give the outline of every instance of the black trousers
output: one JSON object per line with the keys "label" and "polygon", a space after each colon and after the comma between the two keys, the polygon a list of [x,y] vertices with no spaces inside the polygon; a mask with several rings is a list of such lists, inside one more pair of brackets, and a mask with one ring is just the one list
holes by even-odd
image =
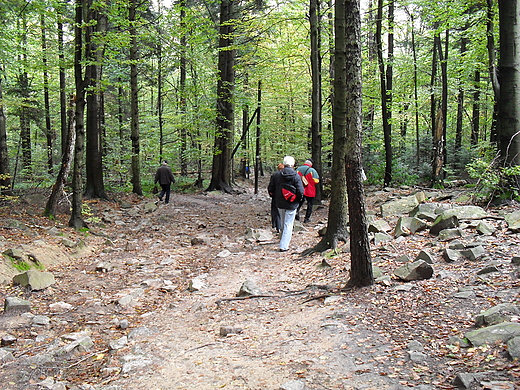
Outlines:
{"label": "black trousers", "polygon": [[306,210],[304,222],[308,222],[309,221],[313,211],[313,203],[314,197],[310,197],[304,196],[301,201],[298,207],[297,212],[297,216],[299,216],[299,213],[301,208],[305,202],[306,200],[307,202],[307,208]]}

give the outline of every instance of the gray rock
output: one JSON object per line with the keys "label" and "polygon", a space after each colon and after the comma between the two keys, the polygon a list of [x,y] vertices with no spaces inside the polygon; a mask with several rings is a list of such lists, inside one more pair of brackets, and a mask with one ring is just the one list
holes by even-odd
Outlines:
{"label": "gray rock", "polygon": [[15,313],[31,312],[30,311],[31,309],[29,301],[16,297],[8,297],[5,299],[4,306],[4,312]]}
{"label": "gray rock", "polygon": [[206,274],[202,274],[192,279],[189,283],[188,290],[192,292],[199,291],[204,288],[207,287],[206,279],[208,275]]}
{"label": "gray rock", "polygon": [[405,281],[419,280],[431,278],[433,274],[433,270],[432,266],[423,260],[422,260],[407,264],[397,268],[394,272],[394,275]]}
{"label": "gray rock", "polygon": [[475,374],[471,373],[458,373],[456,377],[455,377],[453,381],[453,385],[464,388],[465,389],[469,389],[473,386],[478,384],[478,380]]}
{"label": "gray rock", "polygon": [[477,275],[484,275],[490,273],[496,272],[500,272],[500,270],[494,265],[489,265],[481,269],[476,272]]}
{"label": "gray rock", "polygon": [[446,216],[445,214],[441,214],[437,218],[433,224],[430,229],[430,234],[437,236],[442,230],[455,228],[459,226],[459,222],[457,217],[454,215]]}
{"label": "gray rock", "polygon": [[35,270],[29,270],[25,272],[14,276],[12,281],[16,284],[19,284],[25,287],[29,287],[30,289],[35,291],[42,290],[54,284],[55,284],[55,279],[53,274],[49,272],[43,272]]}
{"label": "gray rock", "polygon": [[513,359],[520,359],[520,336],[518,336],[511,339],[507,342],[507,349],[509,356]]}
{"label": "gray rock", "polygon": [[427,359],[427,355],[422,352],[414,351],[410,351],[408,352],[409,358],[412,362],[417,363],[423,362]]}
{"label": "gray rock", "polygon": [[243,328],[234,326],[221,326],[219,332],[220,336],[225,337],[232,334],[239,334],[243,332]]}
{"label": "gray rock", "polygon": [[395,237],[404,236],[410,235],[427,228],[427,224],[423,221],[415,217],[400,217],[397,222],[394,233]]}
{"label": "gray rock", "polygon": [[520,323],[508,322],[504,322],[502,323],[479,329],[466,333],[465,337],[470,341],[472,345],[477,347],[486,344],[491,345],[497,342],[502,342],[504,343],[515,337],[520,336]]}
{"label": "gray rock", "polygon": [[520,256],[514,256],[511,261],[512,264],[520,264]]}
{"label": "gray rock", "polygon": [[144,212],[147,213],[151,213],[157,210],[158,207],[157,206],[154,202],[147,202],[144,206]]}
{"label": "gray rock", "polygon": [[120,358],[124,363],[121,372],[124,374],[144,368],[149,365],[152,364],[152,360],[143,355],[139,355],[129,354],[131,355],[126,355]]}
{"label": "gray rock", "polygon": [[4,251],[3,254],[4,255],[16,260],[25,260],[27,257],[21,249],[13,248],[11,248]]}
{"label": "gray rock", "polygon": [[430,252],[423,250],[421,250],[417,257],[416,256],[415,261],[423,260],[430,264],[433,264],[434,262],[434,257]]}
{"label": "gray rock", "polygon": [[250,280],[246,280],[242,285],[240,288],[239,292],[237,293],[237,297],[249,296],[254,295],[258,295],[262,294],[262,291],[258,288],[254,282]]}
{"label": "gray rock", "polygon": [[458,206],[445,211],[441,214],[445,216],[445,217],[456,216],[458,220],[467,219],[472,219],[485,218],[488,214],[482,207],[471,205],[465,205],[463,206]]}
{"label": "gray rock", "polygon": [[478,260],[481,256],[485,254],[485,252],[484,248],[480,245],[473,247],[461,251],[460,253],[465,257],[471,260]]}
{"label": "gray rock", "polygon": [[438,240],[441,241],[448,241],[452,240],[456,238],[463,237],[463,232],[462,230],[458,228],[453,228],[455,229],[445,229],[440,231],[438,235]]}
{"label": "gray rock", "polygon": [[424,346],[418,341],[416,340],[412,340],[407,344],[407,348],[411,351],[417,351],[419,352],[424,350]]}
{"label": "gray rock", "polygon": [[86,352],[90,350],[94,345],[92,340],[89,336],[85,336],[73,341],[54,352],[55,356],[59,356],[70,353],[74,351],[82,352]]}
{"label": "gray rock", "polygon": [[50,318],[46,316],[42,315],[37,315],[32,318],[32,324],[38,326],[46,326],[50,325]]}
{"label": "gray rock", "polygon": [[411,262],[411,258],[408,255],[404,254],[406,255],[402,255],[397,258],[396,259],[395,261],[399,263],[409,263]]}
{"label": "gray rock", "polygon": [[110,272],[114,269],[114,265],[108,262],[101,262],[97,264],[95,268],[96,272],[106,273]]}
{"label": "gray rock", "polygon": [[0,342],[0,346],[8,346],[14,344],[17,340],[18,339],[14,336],[10,334],[7,334],[2,336]]}
{"label": "gray rock", "polygon": [[493,325],[503,322],[509,321],[515,316],[520,315],[520,308],[512,303],[503,303],[492,307],[482,312],[476,316],[475,321],[476,326],[480,326]]}
{"label": "gray rock", "polygon": [[396,200],[385,203],[381,206],[381,216],[385,217],[393,215],[400,215],[407,214],[410,212],[426,198],[424,192],[420,192],[413,195],[409,196]]}
{"label": "gray rock", "polygon": [[516,231],[520,230],[520,211],[515,211],[515,212],[507,214],[504,217],[508,225],[509,230]]}
{"label": "gray rock", "polygon": [[384,242],[391,241],[393,240],[393,237],[385,233],[375,233],[374,238],[374,244],[377,245]]}
{"label": "gray rock", "polygon": [[128,328],[129,327],[129,323],[127,319],[124,319],[120,321],[118,325],[120,329],[123,329],[124,330]]}
{"label": "gray rock", "polygon": [[483,221],[480,221],[476,227],[476,230],[479,234],[484,235],[492,235],[496,230],[494,226],[487,222]]}
{"label": "gray rock", "polygon": [[386,220],[380,219],[379,220],[375,220],[371,221],[368,228],[368,232],[371,233],[382,233],[391,231],[392,229],[388,222]]}
{"label": "gray rock", "polygon": [[116,350],[124,348],[127,345],[128,341],[128,337],[126,336],[122,336],[122,337],[116,340],[109,342],[109,348],[112,350]]}
{"label": "gray rock", "polygon": [[443,251],[443,259],[447,262],[454,262],[463,257],[459,250],[454,250],[447,248]]}
{"label": "gray rock", "polygon": [[306,390],[308,389],[304,380],[294,380],[285,383],[280,386],[279,390]]}
{"label": "gray rock", "polygon": [[140,288],[137,288],[129,294],[126,295],[122,297],[118,300],[118,304],[123,307],[127,306],[132,302],[139,297],[144,294],[144,289]]}
{"label": "gray rock", "polygon": [[0,363],[3,363],[14,360],[14,357],[11,352],[7,350],[2,348],[1,350],[0,348]]}

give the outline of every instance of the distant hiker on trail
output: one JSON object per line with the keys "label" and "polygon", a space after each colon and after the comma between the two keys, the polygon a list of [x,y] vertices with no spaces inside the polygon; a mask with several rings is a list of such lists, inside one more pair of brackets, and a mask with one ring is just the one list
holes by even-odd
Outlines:
{"label": "distant hiker on trail", "polygon": [[168,204],[170,199],[170,186],[175,183],[175,179],[171,170],[166,160],[164,160],[161,166],[157,170],[154,183],[157,184],[158,182],[161,186],[161,191],[158,195],[160,201],[162,201],[164,195],[166,195],[165,200],[165,204]]}
{"label": "distant hiker on trail", "polygon": [[268,187],[268,193],[276,199],[274,200],[280,214],[281,224],[281,237],[279,246],[279,250],[283,252],[287,251],[292,237],[293,226],[297,208],[304,192],[302,181],[294,169],[295,159],[290,156],[285,156],[283,162],[284,168],[272,174]]}
{"label": "distant hiker on trail", "polygon": [[304,195],[298,206],[296,214],[296,219],[299,220],[299,212],[306,199],[307,201],[307,207],[305,216],[304,223],[310,222],[310,218],[313,211],[313,202],[316,195],[316,184],[319,183],[319,176],[316,170],[312,168],[313,164],[313,160],[310,158],[305,161],[304,165],[297,168],[297,171],[300,176],[303,183],[304,189]]}
{"label": "distant hiker on trail", "polygon": [[[274,194],[270,193],[269,194],[271,197],[271,216],[272,228],[276,229],[276,232],[279,233],[282,227],[281,222],[280,214],[276,205],[276,203]],[[284,167],[283,163],[279,163],[277,167],[277,170],[282,170]]]}

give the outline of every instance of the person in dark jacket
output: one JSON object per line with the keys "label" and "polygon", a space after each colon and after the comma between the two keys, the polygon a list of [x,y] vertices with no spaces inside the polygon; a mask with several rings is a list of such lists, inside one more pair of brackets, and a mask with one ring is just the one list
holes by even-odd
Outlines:
{"label": "person in dark jacket", "polygon": [[[275,232],[279,233],[282,227],[281,223],[280,214],[276,205],[275,198],[270,192],[271,200],[271,217],[272,227],[277,230]],[[277,167],[278,170],[282,170],[285,166],[281,162]]]}
{"label": "person in dark jacket", "polygon": [[175,179],[171,170],[166,160],[164,160],[161,166],[157,170],[155,176],[155,184],[159,183],[161,186],[161,191],[158,196],[160,201],[162,201],[165,195],[165,204],[168,204],[170,199],[170,188],[171,184],[175,183]]}
{"label": "person in dark jacket", "polygon": [[281,237],[279,246],[279,250],[283,252],[287,251],[292,237],[293,226],[297,208],[303,195],[304,189],[300,177],[294,169],[295,159],[291,156],[285,156],[283,162],[284,166],[283,170],[279,170],[272,175],[268,186],[268,192],[273,198],[280,214],[281,224]]}

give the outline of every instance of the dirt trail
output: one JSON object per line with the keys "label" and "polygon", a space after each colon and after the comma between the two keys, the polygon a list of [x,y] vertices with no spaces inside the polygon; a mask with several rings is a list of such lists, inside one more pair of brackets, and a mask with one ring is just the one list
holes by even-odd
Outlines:
{"label": "dirt trail", "polygon": [[[99,233],[107,237],[96,236],[97,248],[94,255],[51,269],[59,279],[57,287],[29,295],[37,313],[47,313],[52,302],[64,301],[75,305],[72,311],[54,315],[50,328],[36,333],[32,328],[22,328],[18,334],[31,342],[15,356],[34,355],[46,350],[63,333],[89,329],[96,344],[93,349],[71,361],[33,368],[20,363],[4,365],[2,375],[9,390],[32,389],[45,378],[67,381],[69,389],[84,390],[91,384],[98,390],[240,389],[277,390],[294,380],[292,390],[305,383],[309,390],[332,389],[448,389],[458,372],[487,372],[486,378],[511,385],[519,377],[520,367],[505,357],[503,345],[484,350],[464,349],[452,345],[454,336],[461,337],[473,327],[475,314],[499,302],[518,302],[519,281],[510,260],[520,239],[517,234],[509,234],[504,244],[503,234],[486,238],[486,251],[500,263],[501,272],[475,278],[475,269],[484,265],[466,261],[449,264],[437,257],[433,279],[403,284],[394,278],[390,285],[378,284],[364,289],[346,292],[341,290],[348,278],[349,248],[340,248],[338,256],[326,257],[330,267],[320,268],[324,255],[301,258],[298,254],[319,241],[317,230],[324,226],[328,211],[326,205],[316,210],[311,223],[296,228],[289,252],[278,253],[277,240],[265,243],[247,239],[247,229],[270,229],[269,199],[263,190],[256,196],[249,185],[243,184],[240,195],[214,193],[173,196],[173,202],[147,214],[118,209],[114,212],[102,202],[92,207],[109,222]],[[426,231],[372,248],[374,262],[388,276],[400,264],[398,258],[404,254],[413,258],[426,247],[439,254],[446,243],[435,242]],[[237,292],[246,280],[252,281],[261,291],[258,297],[235,301]],[[387,194],[375,193],[367,197],[368,210],[376,211]],[[474,298],[463,300],[452,297],[462,287],[471,287],[476,293]],[[205,285],[199,291],[189,291],[189,281],[202,275]],[[128,342],[123,348],[111,349],[108,344],[124,336],[128,336]],[[420,359],[411,359],[410,342],[420,345]],[[222,337],[221,327],[233,327],[237,332]],[[113,266],[107,273],[98,271],[99,262]],[[130,198],[137,209],[149,200]],[[136,294],[129,304],[121,305],[121,298]],[[128,321],[128,328],[119,326],[123,320]]]}

